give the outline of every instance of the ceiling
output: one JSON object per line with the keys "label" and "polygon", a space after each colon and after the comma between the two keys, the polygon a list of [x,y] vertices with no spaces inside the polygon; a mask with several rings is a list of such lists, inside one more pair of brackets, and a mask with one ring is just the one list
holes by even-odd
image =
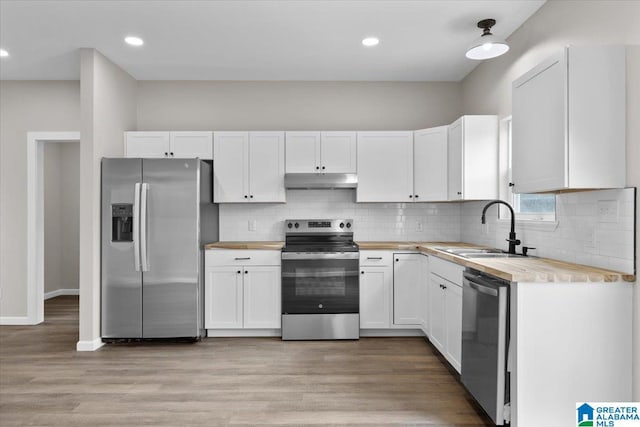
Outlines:
{"label": "ceiling", "polygon": [[[493,34],[506,38],[542,6],[545,0],[447,0],[443,1],[427,0],[234,0],[230,1],[90,0],[57,1],[0,0],[0,47],[9,51],[10,57],[0,59],[0,78],[4,80],[79,80],[79,47],[94,47],[139,80],[264,80],[373,81],[460,81],[479,63],[464,56],[467,46],[482,33],[476,26],[477,21],[486,18],[496,18]],[[137,35],[145,40],[144,47],[132,47],[122,42],[125,35]],[[369,35],[380,37],[380,44],[372,48],[363,47],[360,40]]]}

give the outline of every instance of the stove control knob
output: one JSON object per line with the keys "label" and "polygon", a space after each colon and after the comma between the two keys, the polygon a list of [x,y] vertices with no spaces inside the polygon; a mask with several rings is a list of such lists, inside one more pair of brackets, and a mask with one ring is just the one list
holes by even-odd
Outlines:
{"label": "stove control knob", "polygon": [[342,221],[339,225],[340,228],[344,228],[345,225]]}
{"label": "stove control knob", "polygon": [[294,225],[296,229],[299,228],[299,223],[296,222]]}
{"label": "stove control knob", "polygon": [[287,225],[287,226],[290,230],[293,226],[293,225],[290,221]]}
{"label": "stove control knob", "polygon": [[351,228],[351,223],[347,222],[346,226],[347,228]]}

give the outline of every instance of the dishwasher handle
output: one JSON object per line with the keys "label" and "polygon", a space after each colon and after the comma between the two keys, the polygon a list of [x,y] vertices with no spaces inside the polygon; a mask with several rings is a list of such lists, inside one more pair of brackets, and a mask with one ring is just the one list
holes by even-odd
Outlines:
{"label": "dishwasher handle", "polygon": [[470,280],[465,278],[465,284],[468,284],[469,287],[481,293],[492,296],[497,297],[498,295],[498,290],[492,287],[489,287],[479,283]]}

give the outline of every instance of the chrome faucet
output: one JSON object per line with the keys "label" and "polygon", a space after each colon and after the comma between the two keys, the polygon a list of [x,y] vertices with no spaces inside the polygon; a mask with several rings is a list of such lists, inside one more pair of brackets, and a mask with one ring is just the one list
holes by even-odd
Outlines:
{"label": "chrome faucet", "polygon": [[490,202],[483,208],[481,220],[482,224],[486,224],[486,219],[485,215],[487,210],[491,205],[496,204],[503,204],[509,208],[511,215],[511,226],[509,236],[509,238],[505,240],[509,242],[508,254],[516,254],[516,246],[521,244],[521,241],[516,238],[515,227],[515,214],[513,209],[510,204],[504,201],[500,200],[494,200]]}

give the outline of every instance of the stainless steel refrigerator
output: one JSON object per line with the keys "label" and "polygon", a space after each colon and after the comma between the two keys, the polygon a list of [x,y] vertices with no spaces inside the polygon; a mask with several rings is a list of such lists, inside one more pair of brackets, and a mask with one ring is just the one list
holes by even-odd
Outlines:
{"label": "stainless steel refrigerator", "polygon": [[102,162],[102,195],[101,309],[102,314],[101,333],[103,340],[162,338],[186,338],[197,339],[203,335],[204,244],[218,240],[218,207],[212,203],[212,163],[193,159],[164,159],[104,158]]}

